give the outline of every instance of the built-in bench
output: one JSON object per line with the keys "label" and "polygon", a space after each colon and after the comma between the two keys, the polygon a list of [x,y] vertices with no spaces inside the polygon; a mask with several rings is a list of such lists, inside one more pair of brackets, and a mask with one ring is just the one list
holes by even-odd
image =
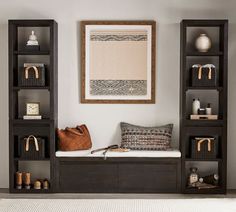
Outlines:
{"label": "built-in bench", "polygon": [[130,192],[139,193],[175,193],[180,192],[180,181],[181,164],[180,160],[181,154],[179,150],[163,151],[145,151],[115,152],[107,152],[105,161],[102,152],[98,152],[94,154],[90,154],[90,150],[86,151],[56,152],[57,178],[58,179],[57,186],[58,192],[110,192],[114,193],[121,192],[132,193]]}

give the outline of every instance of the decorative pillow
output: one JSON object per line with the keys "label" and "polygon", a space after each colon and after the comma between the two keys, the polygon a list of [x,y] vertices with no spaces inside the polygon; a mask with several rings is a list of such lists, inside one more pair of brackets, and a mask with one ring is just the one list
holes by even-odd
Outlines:
{"label": "decorative pillow", "polygon": [[145,127],[133,125],[127,123],[121,122],[120,124],[121,128],[122,138],[121,147],[123,148],[127,148],[135,150],[167,150],[171,148],[170,144],[172,135],[173,124],[169,124],[164,126],[154,127]]}

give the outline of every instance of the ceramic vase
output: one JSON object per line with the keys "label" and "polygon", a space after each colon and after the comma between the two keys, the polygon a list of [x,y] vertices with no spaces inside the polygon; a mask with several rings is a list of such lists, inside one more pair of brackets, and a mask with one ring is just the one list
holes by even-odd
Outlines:
{"label": "ceramic vase", "polygon": [[200,52],[207,52],[211,47],[211,41],[209,37],[205,34],[200,34],[198,38],[196,39],[195,43],[196,49]]}

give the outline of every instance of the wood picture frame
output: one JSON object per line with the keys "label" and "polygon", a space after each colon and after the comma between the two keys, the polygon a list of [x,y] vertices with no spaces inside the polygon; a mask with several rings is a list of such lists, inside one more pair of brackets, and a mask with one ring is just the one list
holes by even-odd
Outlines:
{"label": "wood picture frame", "polygon": [[146,21],[81,21],[81,103],[104,103],[141,104],[155,104],[155,90],[156,36],[156,22],[152,20]]}

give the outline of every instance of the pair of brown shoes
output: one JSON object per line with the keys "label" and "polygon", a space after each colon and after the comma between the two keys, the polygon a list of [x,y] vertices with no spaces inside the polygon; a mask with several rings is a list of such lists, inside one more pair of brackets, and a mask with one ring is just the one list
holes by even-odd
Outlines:
{"label": "pair of brown shoes", "polygon": [[31,174],[27,172],[28,173],[16,172],[16,189],[22,189],[22,186],[23,184],[25,189],[30,189],[31,178]]}

